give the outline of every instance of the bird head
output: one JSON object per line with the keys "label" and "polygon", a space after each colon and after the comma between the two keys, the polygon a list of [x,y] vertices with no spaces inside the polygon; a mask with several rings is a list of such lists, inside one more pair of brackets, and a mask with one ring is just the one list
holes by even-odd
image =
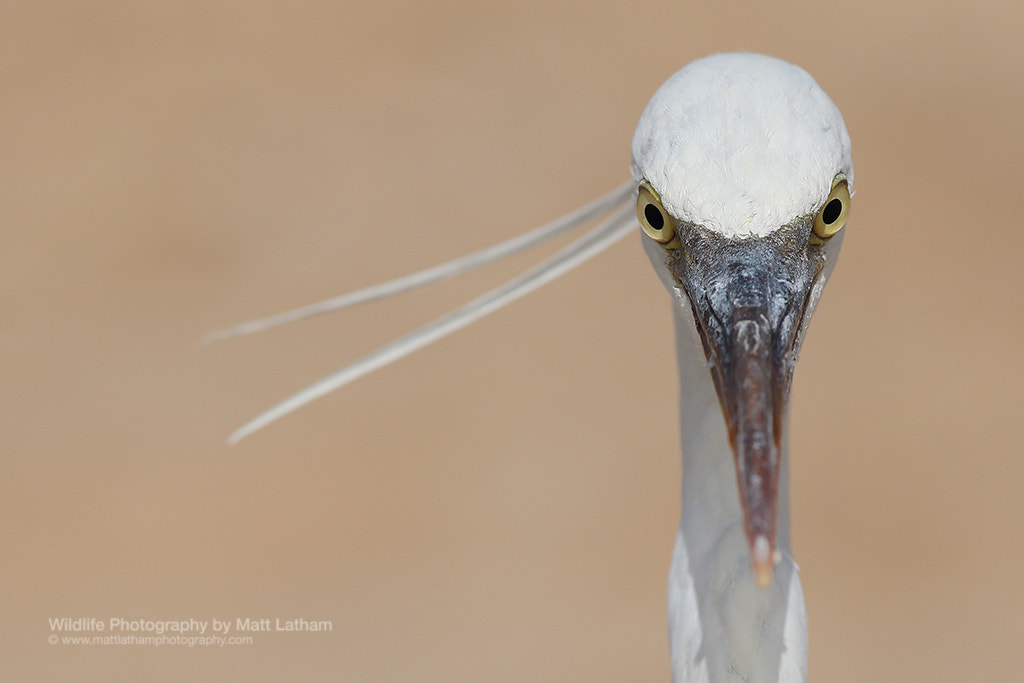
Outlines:
{"label": "bird head", "polygon": [[852,192],[853,172],[849,137],[838,109],[805,71],[786,62],[755,54],[721,54],[693,62],[670,78],[655,94],[642,115],[632,143],[632,172],[637,185],[637,217],[645,234],[645,248],[657,272],[686,316],[692,317],[693,328],[706,357],[734,457],[743,520],[757,585],[771,586],[774,567],[778,490],[785,424],[794,367],[809,322],[839,252]]}

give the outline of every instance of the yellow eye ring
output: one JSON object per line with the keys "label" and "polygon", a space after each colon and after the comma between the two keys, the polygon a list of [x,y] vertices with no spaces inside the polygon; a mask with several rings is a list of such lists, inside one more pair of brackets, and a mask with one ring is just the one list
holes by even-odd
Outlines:
{"label": "yellow eye ring", "polygon": [[838,174],[834,180],[832,188],[822,208],[816,217],[812,228],[815,236],[821,240],[825,240],[836,234],[846,223],[851,201],[847,181],[843,174]]}
{"label": "yellow eye ring", "polygon": [[639,185],[636,209],[637,218],[644,232],[666,249],[674,249],[680,247],[680,241],[675,229],[675,223],[673,219],[664,208],[657,193],[645,180]]}

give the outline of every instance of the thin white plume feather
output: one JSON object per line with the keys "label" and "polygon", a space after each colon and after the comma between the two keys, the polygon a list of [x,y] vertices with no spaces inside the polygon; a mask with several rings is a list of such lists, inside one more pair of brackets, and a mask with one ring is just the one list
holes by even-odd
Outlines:
{"label": "thin white plume feather", "polygon": [[[615,209],[611,215],[578,239],[539,264],[456,310],[399,339],[293,395],[241,427],[227,439],[232,444],[316,399],[452,333],[493,312],[564,274],[599,253],[634,229],[635,219],[632,203],[627,201],[631,196],[634,184],[630,181],[593,203],[531,233],[478,253],[420,273],[283,315],[291,315],[290,320],[350,305],[355,302],[379,298],[449,276],[446,269],[459,268],[458,273],[468,269],[467,262],[477,265],[506,256],[553,236],[547,233],[568,230],[610,210]],[[276,315],[271,321],[247,332],[286,322]],[[322,310],[309,311],[319,306],[329,305],[332,300],[335,304]],[[421,278],[416,284],[408,284],[417,276]],[[230,336],[230,329],[216,337]],[[485,254],[486,260],[472,261]],[[533,241],[523,245],[529,235]],[[346,298],[351,300],[339,305]]]}
{"label": "thin white plume feather", "polygon": [[209,343],[231,337],[253,333],[301,319],[388,297],[402,292],[446,279],[523,251],[566,233],[607,212],[623,200],[634,188],[635,183],[627,182],[606,195],[578,209],[532,231],[460,258],[380,284],[260,319],[251,321],[206,335],[201,342]]}

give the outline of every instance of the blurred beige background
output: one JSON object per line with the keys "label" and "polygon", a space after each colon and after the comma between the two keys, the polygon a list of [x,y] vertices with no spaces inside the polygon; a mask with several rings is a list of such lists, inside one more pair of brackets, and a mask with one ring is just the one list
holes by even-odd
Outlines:
{"label": "blurred beige background", "polygon": [[[1020,173],[1024,162],[1022,4],[949,2],[596,4],[589,2],[389,2],[370,3],[7,2],[0,7],[0,365],[3,679],[13,681],[666,681],[670,675],[663,594],[680,503],[676,381],[668,300],[634,238],[509,308],[228,448],[224,438],[240,424],[300,387],[489,288],[541,257],[531,255],[398,299],[211,346],[197,343],[204,333],[429,266],[511,237],[603,193],[627,178],[629,141],[639,113],[657,86],[683,64],[711,52],[742,49],[773,54],[809,69],[842,110],[854,140],[857,195],[841,261],[814,323],[795,381],[792,448],[794,540],[809,609],[812,681],[1017,681],[1024,642],[1022,392],[1022,247]],[[330,634],[255,634],[253,645],[223,648],[48,645],[50,617],[138,619],[326,618]]]}

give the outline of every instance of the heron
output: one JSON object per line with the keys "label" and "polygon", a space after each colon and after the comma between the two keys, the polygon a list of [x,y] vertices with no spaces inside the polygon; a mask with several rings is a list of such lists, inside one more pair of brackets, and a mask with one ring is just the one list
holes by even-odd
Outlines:
{"label": "heron", "polygon": [[210,338],[233,336],[392,295],[479,267],[597,220],[580,238],[505,284],[292,396],[239,429],[229,439],[233,443],[309,402],[487,315],[581,264],[627,234],[638,233],[651,264],[670,295],[676,334],[682,456],[682,510],[670,571],[667,602],[673,681],[806,681],[807,625],[803,594],[791,548],[788,479],[789,400],[795,366],[810,321],[838,257],[854,189],[850,139],[840,112],[807,71],[778,59],[746,52],[711,55],[686,65],[659,87],[642,113],[632,141],[631,180],[593,202],[549,224],[469,256],[389,282],[216,333]]}

